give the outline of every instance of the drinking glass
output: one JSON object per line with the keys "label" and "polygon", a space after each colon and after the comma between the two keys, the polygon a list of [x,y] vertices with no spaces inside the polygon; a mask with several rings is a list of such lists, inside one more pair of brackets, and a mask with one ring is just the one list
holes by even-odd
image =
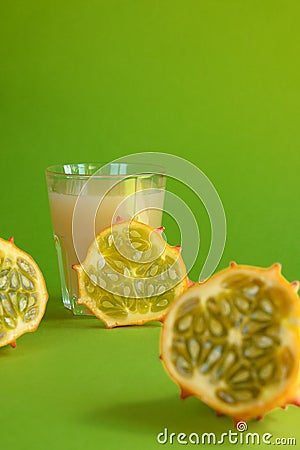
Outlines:
{"label": "drinking glass", "polygon": [[77,315],[84,315],[89,314],[86,308],[77,305],[78,291],[77,273],[72,269],[73,265],[84,261],[88,249],[96,235],[102,230],[119,220],[129,220],[134,219],[145,223],[156,229],[161,226],[166,178],[163,169],[154,165],[145,167],[139,164],[113,163],[104,164],[98,163],[73,164],[55,165],[46,169],[46,176],[54,238],[58,259],[63,305]]}

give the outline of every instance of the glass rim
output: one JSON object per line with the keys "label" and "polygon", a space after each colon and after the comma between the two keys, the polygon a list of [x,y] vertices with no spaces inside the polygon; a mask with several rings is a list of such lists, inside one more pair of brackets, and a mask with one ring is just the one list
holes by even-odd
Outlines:
{"label": "glass rim", "polygon": [[[146,164],[146,165],[139,163],[128,163],[126,161],[122,162],[96,162],[74,163],[56,164],[48,166],[45,170],[46,174],[64,178],[74,178],[87,179],[91,177],[98,178],[116,178],[120,177],[125,178],[154,175],[159,175],[166,176],[166,172],[165,168],[159,165],[155,164]],[[106,166],[124,166],[123,169],[128,168],[136,168],[136,170],[131,172],[126,171],[122,173],[108,174],[95,174],[96,171]],[[64,172],[65,168],[79,167],[81,166],[83,168],[87,166],[92,168],[95,172],[87,173],[72,173]]]}

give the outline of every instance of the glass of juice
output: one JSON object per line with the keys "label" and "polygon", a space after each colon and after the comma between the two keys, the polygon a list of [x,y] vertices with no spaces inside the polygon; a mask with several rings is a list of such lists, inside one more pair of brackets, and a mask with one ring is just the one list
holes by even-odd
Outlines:
{"label": "glass of juice", "polygon": [[153,165],[144,167],[139,164],[113,163],[105,164],[95,163],[54,165],[46,169],[46,175],[54,238],[58,259],[63,305],[77,315],[85,315],[89,313],[85,308],[76,304],[78,293],[77,274],[71,266],[84,261],[88,249],[99,232],[119,220],[129,220],[134,219],[145,223],[156,229],[161,226],[166,177],[162,168]]}

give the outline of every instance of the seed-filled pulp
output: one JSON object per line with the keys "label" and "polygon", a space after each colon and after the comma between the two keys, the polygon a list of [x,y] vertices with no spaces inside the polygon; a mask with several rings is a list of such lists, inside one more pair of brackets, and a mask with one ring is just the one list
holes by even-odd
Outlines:
{"label": "seed-filled pulp", "polygon": [[11,241],[7,241],[0,239],[0,346],[5,345],[11,342],[26,331],[33,331],[37,326],[44,312],[47,299],[47,293],[43,278],[37,266],[30,256],[18,249]]}
{"label": "seed-filled pulp", "polygon": [[98,317],[105,321],[107,327],[137,323],[143,323],[149,320],[160,320],[175,297],[187,287],[187,282],[184,265],[178,249],[169,246],[155,230],[144,224],[134,221],[129,222],[123,222],[110,227],[99,234],[89,250],[86,258],[82,265],[75,266],[79,277],[79,295],[78,303],[86,306]]}
{"label": "seed-filled pulp", "polygon": [[[183,388],[198,395],[218,410],[235,416],[235,412],[251,416],[256,413],[255,406],[260,405],[260,409],[265,404],[269,402],[271,397],[278,397],[297,381],[299,372],[299,325],[295,321],[299,315],[298,297],[289,284],[274,281],[276,269],[264,272],[249,270],[230,270],[221,276],[216,275],[213,280],[191,289],[181,297],[168,316],[162,338],[162,356],[168,371]],[[279,404],[272,406],[283,406],[278,399]],[[291,397],[283,400],[290,401]],[[253,409],[249,414],[248,408]]]}

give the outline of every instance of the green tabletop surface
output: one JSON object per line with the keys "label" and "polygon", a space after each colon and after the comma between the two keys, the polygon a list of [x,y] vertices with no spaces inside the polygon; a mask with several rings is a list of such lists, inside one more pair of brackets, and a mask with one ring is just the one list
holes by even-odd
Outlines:
{"label": "green tabletop surface", "polygon": [[[279,261],[288,280],[300,279],[299,209],[300,129],[299,119],[300,103],[300,41],[299,24],[300,6],[298,0],[210,0],[139,0],[42,0],[0,1],[0,123],[1,207],[0,236],[6,239],[13,235],[18,246],[32,255],[44,274],[49,295],[46,313],[37,331],[20,337],[15,348],[0,348],[0,448],[7,450],[56,450],[141,449],[197,447],[191,443],[182,445],[176,440],[179,433],[214,433],[218,436],[234,428],[231,419],[216,416],[210,408],[194,398],[180,400],[178,387],[167,375],[159,358],[160,325],[156,323],[106,330],[99,319],[91,317],[75,317],[62,306],[58,269],[52,233],[44,169],[54,163],[106,161],[137,152],[165,152],[185,158],[198,166],[214,184],[224,205],[228,227],[226,246],[217,270],[226,267],[230,261],[267,267]],[[278,437],[286,447],[300,448],[300,410],[291,405],[286,411],[277,409],[260,422],[248,422],[248,432],[272,435],[271,444],[262,442],[254,448],[270,448]],[[209,220],[201,203],[186,186],[176,187],[171,179],[168,186],[184,199],[195,215],[201,231],[201,250],[190,275],[195,281],[209,248],[211,238]],[[166,235],[171,243],[178,244],[178,229],[165,214]],[[242,442],[241,431],[238,443],[226,442],[216,447],[243,449],[250,446]],[[167,429],[167,444],[160,444],[156,437]]]}

